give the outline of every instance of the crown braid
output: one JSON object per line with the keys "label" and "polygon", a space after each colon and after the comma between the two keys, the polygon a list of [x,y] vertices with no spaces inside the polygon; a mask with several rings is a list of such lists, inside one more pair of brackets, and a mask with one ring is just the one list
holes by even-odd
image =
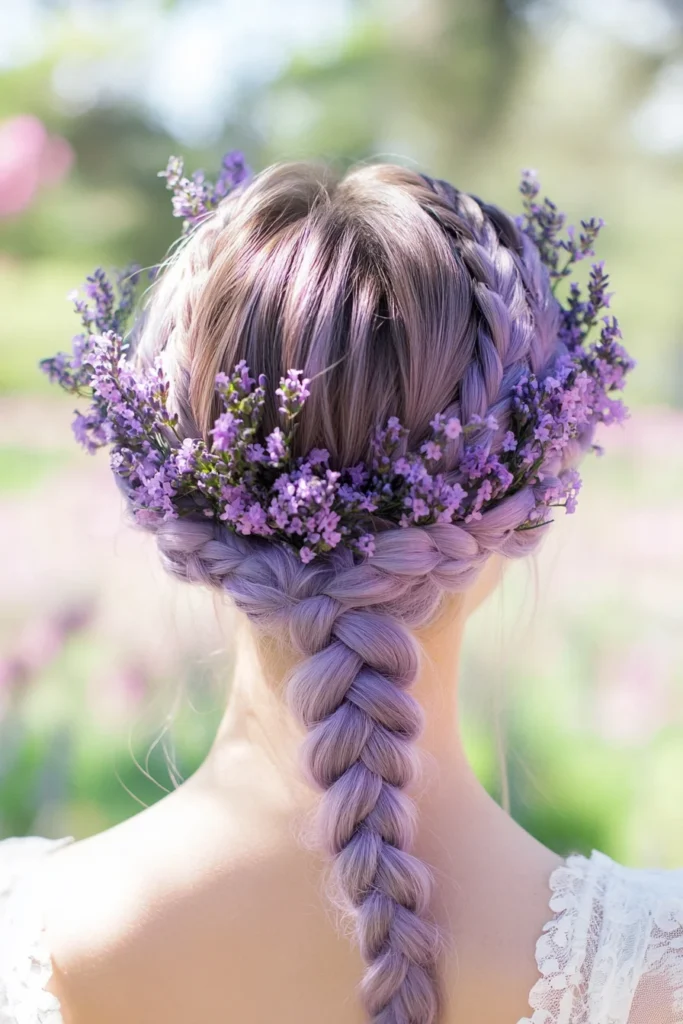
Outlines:
{"label": "crown braid", "polygon": [[558,339],[559,306],[549,289],[547,272],[543,266],[537,249],[506,214],[468,194],[457,191],[449,183],[424,177],[446,207],[426,203],[427,209],[450,238],[455,261],[461,261],[472,283],[473,317],[476,323],[476,340],[472,359],[466,368],[460,388],[460,413],[464,423],[474,415],[495,415],[503,432],[508,428],[514,385],[525,372],[539,373],[559,353]]}
{"label": "crown braid", "polygon": [[[421,712],[409,689],[418,672],[419,649],[412,630],[436,616],[443,593],[466,591],[491,552],[520,556],[535,546],[546,529],[519,531],[534,505],[533,492],[526,487],[470,522],[378,531],[374,557],[361,561],[344,547],[306,567],[288,548],[233,533],[215,521],[182,518],[152,525],[164,564],[175,575],[228,593],[260,631],[286,637],[300,658],[287,683],[288,704],[308,733],[303,752],[304,772],[322,792],[319,823],[321,843],[333,859],[337,889],[355,919],[357,937],[367,968],[362,984],[362,999],[374,1024],[435,1024],[439,1011],[438,959],[441,939],[429,911],[431,880],[429,869],[411,853],[416,813],[405,792],[415,777],[414,744],[421,731]],[[494,412],[499,426],[489,432],[493,449],[509,426],[512,389],[525,370],[541,367],[557,349],[557,313],[536,250],[505,215],[442,182],[400,172],[402,187],[439,228],[438,234],[455,266],[456,285],[468,303],[466,320],[452,327],[469,356],[449,407],[465,419]],[[203,290],[222,259],[220,247],[235,222],[220,213],[197,233],[181,271],[173,267],[143,335],[155,345],[177,352],[174,389],[184,431],[195,431],[203,425],[196,410],[201,384],[193,379],[196,346],[219,316],[210,309],[201,312]],[[278,223],[278,239],[286,236],[292,221],[310,215],[314,202],[295,192]],[[290,250],[282,255],[281,281],[296,273],[297,254]],[[254,299],[243,326],[247,350],[259,313]],[[264,358],[272,375],[277,332]],[[260,293],[262,303],[276,305],[276,299]],[[416,411],[416,425],[427,419],[424,410]],[[324,194],[316,199],[319,208],[330,201]],[[330,420],[328,404],[320,421]],[[221,302],[232,301],[229,288]],[[456,461],[457,441],[449,456]]]}

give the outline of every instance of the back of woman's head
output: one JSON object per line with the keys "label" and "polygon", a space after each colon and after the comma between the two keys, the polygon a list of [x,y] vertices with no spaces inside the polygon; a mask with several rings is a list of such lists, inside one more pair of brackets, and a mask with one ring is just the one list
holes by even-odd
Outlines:
{"label": "back of woman's head", "polygon": [[[408,690],[418,671],[420,650],[413,630],[435,617],[445,593],[467,590],[491,552],[522,555],[543,536],[548,506],[571,501],[573,483],[560,485],[557,476],[590,441],[594,423],[616,417],[617,404],[603,396],[620,386],[628,361],[615,342],[616,325],[591,364],[578,354],[588,321],[595,323],[598,286],[591,293],[592,306],[563,311],[552,294],[551,279],[559,278],[554,207],[539,208],[537,240],[501,211],[440,181],[391,165],[362,166],[339,179],[322,167],[298,164],[273,167],[230,194],[192,231],[160,275],[136,334],[136,358],[143,367],[159,357],[170,382],[169,406],[178,413],[177,438],[203,438],[208,450],[222,406],[215,382],[241,363],[273,383],[295,367],[310,379],[308,399],[297,411],[291,454],[296,461],[329,452],[329,487],[338,486],[333,471],[379,465],[370,525],[373,550],[344,543],[340,525],[317,555],[274,537],[278,521],[264,530],[265,509],[239,527],[199,503],[194,514],[141,516],[140,521],[155,533],[164,563],[174,574],[227,592],[260,630],[290,645],[299,657],[286,686],[290,708],[307,730],[303,767],[322,792],[319,838],[333,859],[336,895],[353,915],[366,968],[361,992],[369,1015],[377,1024],[430,1024],[437,1018],[439,936],[429,913],[430,871],[410,852],[415,826],[414,808],[405,793],[415,775],[414,745],[421,728],[421,711]],[[267,387],[257,445],[277,430],[282,412],[272,387]],[[397,461],[393,478],[377,455],[378,430],[389,423]],[[426,472],[422,458],[439,465],[441,496],[451,480],[450,505],[428,505],[438,479]],[[400,478],[421,485],[395,501],[391,482]],[[103,444],[114,435],[96,419],[84,426]],[[150,483],[166,502],[176,477]],[[118,379],[97,394],[114,394],[114,420],[122,391]],[[314,521],[296,526],[321,544]],[[64,366],[53,359],[47,371],[60,380]],[[118,465],[130,465],[119,447]]]}
{"label": "back of woman's head", "polygon": [[[511,426],[513,390],[525,372],[542,370],[557,345],[557,308],[536,248],[505,214],[448,185],[395,166],[365,166],[337,180],[315,165],[286,165],[272,168],[227,201],[189,240],[158,284],[140,345],[144,355],[163,350],[183,433],[207,438],[217,413],[214,377],[245,359],[251,371],[275,381],[295,366],[312,380],[295,436],[297,455],[325,447],[337,468],[368,460],[376,427],[396,415],[408,432],[408,448],[419,448],[436,413],[455,414],[462,422],[496,416],[489,443],[499,448]],[[418,648],[407,626],[428,620],[444,589],[466,588],[487,553],[515,539],[513,518],[499,523],[473,519],[471,527],[387,532],[371,561],[359,565],[346,553],[307,568],[290,552],[223,532],[208,524],[169,523],[158,532],[163,553],[175,571],[226,589],[257,622],[286,635],[303,657],[288,685],[291,706],[310,731],[304,752],[307,770],[324,792],[320,820],[322,841],[335,859],[338,888],[356,917],[358,938],[368,966],[363,988],[368,1013],[378,1023],[423,1024],[436,1018],[438,936],[429,916],[429,874],[410,853],[413,812],[402,793],[415,772],[411,744],[420,731],[420,713],[407,688],[417,672]],[[266,407],[265,432],[277,425],[277,408],[274,401]],[[446,469],[457,464],[460,446],[453,440]]]}

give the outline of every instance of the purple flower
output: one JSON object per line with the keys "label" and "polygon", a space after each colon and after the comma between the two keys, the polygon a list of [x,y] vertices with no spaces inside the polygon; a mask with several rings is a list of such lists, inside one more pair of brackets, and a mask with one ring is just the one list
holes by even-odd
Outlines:
{"label": "purple flower", "polygon": [[301,379],[303,371],[292,369],[287,372],[285,377],[280,380],[280,384],[275,393],[280,399],[280,412],[286,417],[291,419],[297,415],[310,393],[308,386],[311,381],[307,378]]}
{"label": "purple flower", "polygon": [[191,474],[196,469],[197,463],[197,455],[199,447],[198,443],[190,438],[185,438],[177,452],[175,458],[176,465],[179,473],[184,473]]}
{"label": "purple flower", "polygon": [[327,466],[329,459],[329,453],[326,449],[318,448],[313,448],[308,454],[307,459],[308,463],[312,466],[322,465]]}
{"label": "purple flower", "polygon": [[218,451],[228,451],[234,443],[238,435],[240,423],[230,411],[221,414],[215,422],[214,427],[210,432],[213,436],[214,440],[213,447]]}
{"label": "purple flower", "polygon": [[268,436],[266,440],[266,445],[269,457],[271,463],[277,464],[286,458],[286,442],[284,434],[280,428],[275,428]]}
{"label": "purple flower", "polygon": [[423,498],[417,497],[409,497],[407,500],[407,504],[412,507],[412,512],[414,519],[425,518],[429,517],[430,511],[429,506]]}
{"label": "purple flower", "polygon": [[256,463],[269,462],[269,455],[263,445],[259,443],[251,444],[246,446],[246,456],[249,462]]}
{"label": "purple flower", "polygon": [[422,444],[421,451],[428,460],[435,461],[441,457],[442,453],[441,447],[434,441],[429,441]]}
{"label": "purple flower", "polygon": [[238,528],[241,533],[247,535],[252,533],[266,536],[273,533],[273,529],[268,525],[266,512],[258,502],[253,502],[240,517]]}
{"label": "purple flower", "polygon": [[351,479],[352,484],[356,487],[360,487],[368,480],[368,472],[365,466],[358,464],[349,468],[347,471]]}
{"label": "purple flower", "polygon": [[250,173],[242,154],[237,151],[231,151],[224,156],[217,180],[215,185],[208,181],[203,171],[195,171],[189,178],[184,175],[183,159],[174,156],[170,157],[166,168],[157,175],[166,179],[166,186],[173,194],[172,202],[173,216],[184,218],[183,233],[187,233],[196,224],[202,221],[218,205],[219,201],[248,178]]}
{"label": "purple flower", "polygon": [[369,557],[373,556],[375,549],[375,540],[372,534],[363,534],[356,540],[356,547],[359,552]]}
{"label": "purple flower", "polygon": [[245,511],[248,498],[247,492],[245,488],[242,484],[226,484],[221,487],[220,496],[223,502],[223,506],[222,511],[219,516],[220,519],[233,524],[239,524]]}
{"label": "purple flower", "polygon": [[456,440],[462,433],[462,426],[460,420],[456,417],[450,417],[444,426],[444,435],[450,440]]}
{"label": "purple flower", "polygon": [[214,191],[214,198],[222,198],[250,178],[250,171],[245,161],[242,151],[233,150],[225,154],[222,160],[221,167]]}

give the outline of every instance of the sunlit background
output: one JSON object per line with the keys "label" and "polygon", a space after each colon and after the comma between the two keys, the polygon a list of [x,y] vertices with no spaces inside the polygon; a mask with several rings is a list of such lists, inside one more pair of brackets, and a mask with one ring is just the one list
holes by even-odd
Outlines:
{"label": "sunlit background", "polygon": [[503,590],[472,624],[463,671],[463,699],[468,747],[482,779],[528,829],[560,853],[596,847],[628,863],[683,866],[683,12],[676,0],[238,0],[32,2],[3,0],[0,71],[0,834],[88,835],[136,812],[192,773],[208,748],[229,691],[231,637],[219,628],[210,599],[164,579],[149,539],[127,528],[105,458],[84,456],[70,437],[71,402],[49,388],[36,362],[66,345],[77,327],[66,294],[97,264],[156,263],[178,231],[158,171],[174,152],[211,171],[225,148],[244,148],[253,168],[292,157],[324,157],[340,165],[380,156],[423,168],[514,210],[520,168],[537,167],[544,187],[574,218],[600,214],[607,222],[602,243],[627,344],[640,363],[630,388],[632,419],[606,436],[608,456],[587,466],[578,515],[560,521],[539,559],[510,573]]}

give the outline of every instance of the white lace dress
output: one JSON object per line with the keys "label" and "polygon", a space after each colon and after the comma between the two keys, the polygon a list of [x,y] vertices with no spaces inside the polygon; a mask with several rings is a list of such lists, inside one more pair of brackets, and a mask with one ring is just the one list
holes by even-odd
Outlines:
{"label": "white lace dress", "polygon": [[[549,920],[537,942],[536,957],[540,977],[528,996],[532,1014],[516,1024],[683,1024],[683,871],[645,870],[624,867],[595,850],[589,857],[574,853],[550,875]],[[44,990],[51,974],[50,952],[45,948],[37,874],[42,858],[71,839],[53,840],[35,837],[0,841],[0,1024],[63,1024],[57,998]]]}

